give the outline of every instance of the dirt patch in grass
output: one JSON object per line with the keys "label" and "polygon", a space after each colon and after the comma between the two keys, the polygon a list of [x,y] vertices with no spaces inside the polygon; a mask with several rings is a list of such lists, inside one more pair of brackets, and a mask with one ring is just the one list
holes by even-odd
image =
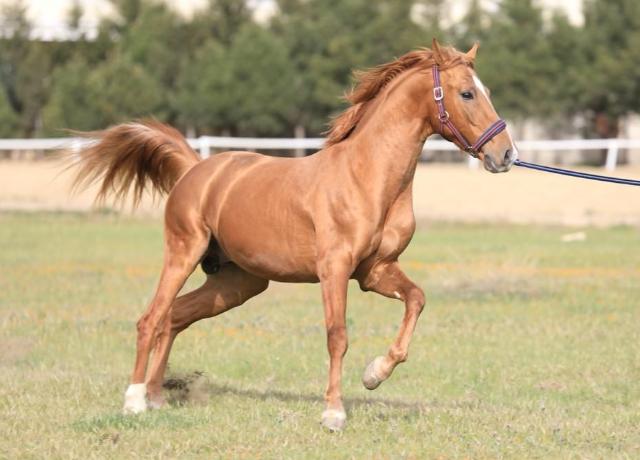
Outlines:
{"label": "dirt patch in grass", "polygon": [[163,382],[163,387],[168,393],[167,402],[171,405],[183,405],[189,403],[202,404],[206,404],[209,399],[210,393],[208,390],[209,383],[203,371],[194,371],[190,373],[172,375]]}

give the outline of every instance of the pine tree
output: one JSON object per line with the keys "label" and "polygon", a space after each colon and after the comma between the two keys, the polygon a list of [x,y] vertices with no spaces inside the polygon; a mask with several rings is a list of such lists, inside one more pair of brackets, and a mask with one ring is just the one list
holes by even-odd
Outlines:
{"label": "pine tree", "polygon": [[234,83],[230,67],[228,65],[228,50],[213,39],[209,39],[206,43],[199,48],[187,65],[183,67],[177,82],[177,90],[173,99],[172,104],[178,115],[178,122],[190,131],[194,131],[204,134],[212,134],[230,128],[233,122],[230,114],[232,101],[229,95],[229,90]]}
{"label": "pine tree", "polygon": [[638,68],[638,59],[640,55],[640,3],[633,0],[590,0],[584,4],[585,22],[582,41],[587,65],[580,79],[581,107],[590,118],[593,132],[600,137],[614,137],[618,135],[620,117],[632,112],[637,112],[640,105],[640,82]]}
{"label": "pine tree", "polygon": [[492,19],[489,32],[482,45],[482,50],[478,53],[477,68],[484,82],[491,89],[493,102],[505,116],[522,119],[534,116],[546,116],[548,105],[543,102],[551,99],[550,89],[553,76],[552,69],[549,59],[549,48],[545,33],[541,10],[534,4],[533,0],[504,0],[500,5],[500,9]]}
{"label": "pine tree", "polygon": [[481,43],[487,36],[490,32],[489,23],[489,18],[483,8],[479,0],[470,0],[468,8],[460,23],[453,25],[453,33],[456,45],[460,50],[468,50],[476,43]]}
{"label": "pine tree", "polygon": [[162,88],[158,85],[157,80],[148,74],[143,67],[120,55],[115,55],[94,69],[80,59],[73,60],[55,74],[51,99],[44,110],[44,121],[47,132],[55,134],[62,128],[86,130],[101,129],[113,124],[127,121],[134,118],[154,117],[162,120],[166,118],[166,113],[163,109]]}
{"label": "pine tree", "polygon": [[252,22],[252,12],[248,7],[246,1],[230,0],[208,0],[207,6],[202,10],[195,14],[193,20],[189,26],[192,30],[192,32],[199,40],[200,45],[206,40],[211,38],[225,46],[230,46],[235,37],[242,28],[247,24]]}
{"label": "pine tree", "polygon": [[285,44],[271,32],[258,25],[245,25],[236,36],[229,51],[229,63],[235,84],[230,89],[233,98],[231,114],[238,131],[246,135],[257,136],[280,135],[291,135],[286,128],[291,121],[291,109],[295,104],[297,96],[293,84],[295,70],[289,60]]}
{"label": "pine tree", "polygon": [[295,95],[293,84],[293,68],[288,58],[284,43],[269,31],[258,25],[246,24],[235,36],[229,49],[212,39],[200,50],[189,66],[184,68],[178,84],[179,89],[175,104],[182,123],[203,133],[228,131],[234,134],[251,136],[288,134],[286,128],[291,122],[291,109]]}
{"label": "pine tree", "polygon": [[8,138],[18,136],[19,119],[9,102],[4,91],[5,90],[0,90],[0,138]]}
{"label": "pine tree", "polygon": [[18,89],[20,68],[29,52],[30,43],[29,38],[31,26],[26,14],[26,4],[21,0],[4,6],[0,12],[1,18],[1,27],[4,35],[0,42],[0,84],[6,100],[11,110],[19,120],[16,126],[15,138],[24,135],[27,130],[21,116],[25,102],[22,98]]}
{"label": "pine tree", "polygon": [[572,25],[565,14],[555,11],[550,22],[547,38],[549,46],[548,55],[545,59],[550,67],[546,83],[549,91],[549,98],[544,101],[545,112],[549,114],[548,121],[553,121],[556,126],[561,126],[568,122],[572,122],[576,114],[580,113],[580,100],[581,96],[580,83],[583,73],[587,71],[582,40],[582,32],[580,28]]}
{"label": "pine tree", "polygon": [[89,87],[89,77],[91,73],[91,67],[80,57],[76,57],[63,66],[54,71],[51,95],[49,100],[43,111],[44,134],[51,136],[65,136],[64,129],[87,130],[101,129],[105,127],[101,125],[102,119],[94,108],[94,102],[91,98]]}
{"label": "pine tree", "polygon": [[353,84],[352,69],[371,67],[388,61],[414,48],[426,45],[430,40],[424,30],[424,23],[415,21],[415,2],[410,0],[281,0],[277,3],[281,12],[273,22],[273,28],[287,45],[290,58],[295,67],[295,89],[299,96],[296,108],[298,122],[310,135],[317,135],[326,129],[328,117],[345,107],[340,97]]}
{"label": "pine tree", "polygon": [[162,102],[163,111],[172,122],[176,116],[170,113],[169,95],[175,90],[178,71],[184,60],[180,33],[181,29],[181,20],[176,13],[168,8],[165,4],[145,2],[138,6],[135,20],[124,30],[115,47],[115,52],[124,57],[131,62],[143,68],[148,78],[156,80],[154,85],[162,88],[158,95]]}

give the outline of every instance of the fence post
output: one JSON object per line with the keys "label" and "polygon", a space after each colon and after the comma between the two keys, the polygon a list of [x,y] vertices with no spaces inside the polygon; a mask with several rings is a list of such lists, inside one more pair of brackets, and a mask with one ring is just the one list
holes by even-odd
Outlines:
{"label": "fence post", "polygon": [[[296,140],[299,139],[303,139],[306,137],[306,133],[305,129],[303,125],[297,124],[294,129],[294,135]],[[296,148],[294,151],[294,156],[297,157],[304,157],[306,153],[305,149],[301,148]]]}
{"label": "fence post", "polygon": [[616,168],[618,158],[619,148],[619,142],[615,139],[611,139],[608,144],[608,146],[605,166],[607,171],[614,171]]}
{"label": "fence post", "polygon": [[206,136],[202,136],[198,139],[199,145],[199,147],[200,155],[202,159],[206,159],[210,157],[210,144],[209,140]]}

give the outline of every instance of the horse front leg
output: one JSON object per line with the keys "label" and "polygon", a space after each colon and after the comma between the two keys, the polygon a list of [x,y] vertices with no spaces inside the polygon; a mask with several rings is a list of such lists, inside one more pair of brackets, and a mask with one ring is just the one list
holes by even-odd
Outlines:
{"label": "horse front leg", "polygon": [[367,389],[372,390],[376,388],[391,375],[396,366],[407,359],[409,345],[419,317],[423,309],[425,302],[424,292],[402,272],[396,260],[395,262],[377,266],[368,273],[359,281],[363,290],[371,290],[387,297],[401,300],[405,302],[405,314],[397,336],[395,340],[389,349],[386,356],[378,356],[366,367],[362,378],[363,384]]}
{"label": "horse front leg", "polygon": [[320,262],[318,266],[318,274],[320,278],[327,335],[327,345],[330,359],[328,384],[325,394],[326,407],[322,414],[322,424],[331,431],[340,431],[346,424],[346,413],[343,406],[341,390],[342,361],[348,347],[348,343],[345,318],[347,289],[350,274],[348,264],[339,262],[334,259]]}

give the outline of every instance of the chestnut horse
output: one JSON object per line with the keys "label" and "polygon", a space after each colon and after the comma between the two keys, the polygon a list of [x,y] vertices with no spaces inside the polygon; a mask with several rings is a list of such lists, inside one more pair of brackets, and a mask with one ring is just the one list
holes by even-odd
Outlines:
{"label": "chestnut horse", "polygon": [[[363,289],[405,302],[405,312],[397,337],[385,355],[375,358],[364,370],[363,385],[374,390],[406,358],[411,337],[425,302],[424,292],[401,270],[397,259],[410,242],[415,228],[412,200],[412,181],[425,139],[437,132],[480,159],[488,171],[501,172],[509,170],[515,158],[515,145],[499,120],[486,90],[473,70],[477,44],[466,54],[433,42],[432,48],[410,52],[394,61],[358,75],[360,81],[348,97],[352,106],[334,120],[324,149],[305,158],[277,158],[249,152],[224,152],[202,161],[177,130],[156,122],[138,122],[118,125],[93,135],[98,139],[82,153],[76,186],[100,182],[99,200],[112,193],[122,200],[132,188],[137,203],[148,180],[159,193],[168,193],[165,212],[164,265],[154,297],[137,324],[137,352],[131,382],[125,394],[124,412],[134,414],[163,404],[162,384],[170,350],[176,335],[198,320],[219,315],[264,291],[271,280],[287,282],[320,282],[330,360],[322,424],[332,430],[342,429],[346,420],[341,391],[342,361],[348,346],[345,316],[348,279],[355,279]],[[207,274],[205,284],[187,295],[176,296],[199,263]],[[481,138],[473,147],[465,141]]]}

